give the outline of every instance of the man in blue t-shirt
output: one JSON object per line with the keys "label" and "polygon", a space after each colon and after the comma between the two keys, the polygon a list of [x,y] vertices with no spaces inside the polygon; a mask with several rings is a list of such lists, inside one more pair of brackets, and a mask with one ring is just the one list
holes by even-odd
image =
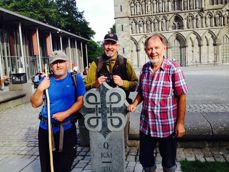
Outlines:
{"label": "man in blue t-shirt", "polygon": [[52,126],[53,135],[55,150],[53,153],[54,167],[54,172],[70,172],[72,164],[76,154],[76,132],[75,123],[74,117],[76,116],[76,112],[80,110],[83,105],[83,95],[85,92],[85,88],[83,80],[80,74],[76,75],[77,86],[75,86],[71,73],[68,73],[67,69],[68,63],[67,57],[65,53],[61,51],[54,51],[50,59],[50,67],[53,74],[47,77],[42,78],[37,89],[31,98],[31,103],[33,107],[37,108],[43,104],[43,107],[40,113],[40,124],[38,134],[39,149],[41,169],[42,172],[46,172],[50,171],[49,149],[48,138],[48,111],[47,107],[45,94],[45,90],[48,89],[50,101],[50,111]]}

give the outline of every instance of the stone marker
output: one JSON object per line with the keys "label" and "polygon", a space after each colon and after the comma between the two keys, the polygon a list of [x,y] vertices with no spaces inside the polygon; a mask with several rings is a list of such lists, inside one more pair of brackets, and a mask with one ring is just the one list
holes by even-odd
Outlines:
{"label": "stone marker", "polygon": [[90,140],[91,160],[92,172],[125,172],[125,159],[124,136],[124,127],[127,121],[127,105],[125,92],[121,89],[117,87],[115,88],[110,87],[106,82],[98,89],[94,88],[85,93],[84,100],[84,106],[81,111],[85,119],[85,125],[89,132]]}

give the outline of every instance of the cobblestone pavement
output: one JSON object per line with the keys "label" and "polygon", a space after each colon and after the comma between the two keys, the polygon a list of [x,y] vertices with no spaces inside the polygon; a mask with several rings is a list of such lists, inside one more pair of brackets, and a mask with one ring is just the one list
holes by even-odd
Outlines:
{"label": "cobblestone pavement", "polygon": [[229,104],[191,104],[187,105],[187,111],[190,112],[229,112]]}
{"label": "cobblestone pavement", "polygon": [[[0,110],[0,172],[39,172],[40,168],[38,150],[37,132],[38,128],[38,117],[39,109],[33,109],[29,103],[27,104],[18,106],[14,108],[3,111]],[[189,87],[187,111],[192,112],[229,112],[229,90],[228,92],[229,84],[229,66],[216,66],[210,69],[208,68],[210,67],[186,68],[184,70]],[[195,160],[206,161],[218,161],[222,162],[229,161],[229,151],[228,147],[220,146],[222,147],[208,148],[210,147],[200,148],[178,148],[177,155],[178,166],[177,171],[181,172],[180,165],[180,160],[186,160],[191,161]],[[83,147],[77,146],[77,156],[75,159],[72,172],[91,172],[90,152],[88,147]],[[139,152],[137,140],[135,142],[134,146],[126,148],[126,166],[127,172],[142,172],[142,167],[139,162],[138,156]],[[161,158],[157,152],[157,160],[158,172],[162,172],[161,162]]]}
{"label": "cobblestone pavement", "polygon": [[[0,172],[33,172],[39,172],[40,170],[38,150],[37,134],[38,124],[38,115],[39,109],[33,109],[29,103],[27,104],[18,106],[13,109],[9,109],[5,111],[0,112],[0,139],[1,137],[0,146]],[[222,147],[220,148],[210,148],[199,149],[187,148],[178,148],[178,156],[177,154],[178,165],[177,172],[181,171],[179,161],[183,160],[194,161],[192,160],[209,161],[223,161],[221,162],[229,161],[229,151]],[[73,166],[73,172],[90,172],[91,170],[90,151],[88,147],[82,147],[78,146],[77,151],[77,156],[75,159]],[[140,165],[138,157],[139,153],[138,145],[138,141],[135,141],[135,146],[127,147],[126,152],[126,166],[127,172],[142,172],[142,166]],[[157,160],[158,172],[162,171],[161,158],[157,152]]]}

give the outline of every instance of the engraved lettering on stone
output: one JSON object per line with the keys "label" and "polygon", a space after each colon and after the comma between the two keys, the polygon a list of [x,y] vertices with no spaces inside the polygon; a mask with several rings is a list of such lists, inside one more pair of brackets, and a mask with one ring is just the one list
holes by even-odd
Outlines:
{"label": "engraved lettering on stone", "polygon": [[111,172],[111,170],[112,172],[111,167],[109,167],[105,166],[107,167],[103,167],[103,172]]}
{"label": "engraved lettering on stone", "polygon": [[109,145],[108,142],[104,142],[103,147],[105,149],[109,149]]}

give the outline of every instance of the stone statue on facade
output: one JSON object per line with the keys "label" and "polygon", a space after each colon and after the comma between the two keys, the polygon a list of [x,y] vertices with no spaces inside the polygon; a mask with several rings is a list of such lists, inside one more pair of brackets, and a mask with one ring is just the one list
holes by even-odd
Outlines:
{"label": "stone statue on facade", "polygon": [[134,10],[135,7],[133,2],[131,2],[130,7],[130,9],[131,15],[135,15],[135,8]]}

